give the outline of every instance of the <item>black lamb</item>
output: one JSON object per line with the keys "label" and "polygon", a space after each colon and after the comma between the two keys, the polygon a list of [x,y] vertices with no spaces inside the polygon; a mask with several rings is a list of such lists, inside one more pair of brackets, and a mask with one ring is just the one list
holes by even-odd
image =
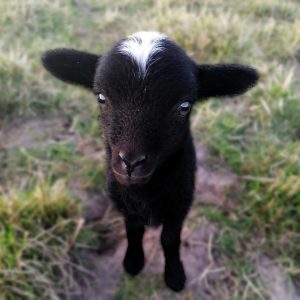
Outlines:
{"label": "black lamb", "polygon": [[180,235],[183,223],[193,200],[195,165],[195,152],[190,127],[190,115],[193,105],[210,97],[227,96],[235,96],[243,93],[256,84],[258,77],[256,70],[250,67],[237,64],[220,64],[212,65],[195,63],[182,49],[163,34],[155,32],[138,32],[116,43],[109,52],[103,55],[92,54],[71,49],[56,49],[45,52],[42,58],[45,68],[56,77],[67,82],[80,85],[94,92],[99,103],[101,114],[101,125],[104,130],[107,162],[106,167],[107,191],[117,210],[124,216],[127,235],[128,245],[123,264],[127,273],[135,275],[141,271],[144,265],[144,255],[142,243],[145,226],[154,226],[163,225],[161,241],[165,257],[165,269],[164,276],[167,286],[177,292],[184,288],[186,277],[180,257]]}

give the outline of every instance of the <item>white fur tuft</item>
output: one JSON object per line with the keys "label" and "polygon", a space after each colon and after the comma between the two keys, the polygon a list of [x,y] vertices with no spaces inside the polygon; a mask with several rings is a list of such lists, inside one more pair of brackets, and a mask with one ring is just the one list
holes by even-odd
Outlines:
{"label": "white fur tuft", "polygon": [[162,40],[167,39],[167,36],[158,32],[144,31],[134,33],[134,34],[130,36],[120,44],[119,49],[120,53],[126,54],[134,59],[138,65],[140,74],[144,77],[147,72],[147,64],[153,55],[163,50],[163,46],[161,42]]}

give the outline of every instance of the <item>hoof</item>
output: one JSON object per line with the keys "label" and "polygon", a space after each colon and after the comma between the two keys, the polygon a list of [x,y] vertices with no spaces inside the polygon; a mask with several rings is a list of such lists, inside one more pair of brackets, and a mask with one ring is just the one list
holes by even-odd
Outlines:
{"label": "hoof", "polygon": [[129,274],[133,276],[137,275],[143,268],[144,264],[144,253],[142,248],[137,250],[138,249],[133,249],[127,248],[126,254],[124,259],[123,264],[125,271]]}
{"label": "hoof", "polygon": [[168,263],[165,267],[165,274],[164,274],[166,285],[172,290],[176,292],[178,292],[184,289],[186,280],[186,277],[182,262],[180,261],[176,261],[178,262]]}

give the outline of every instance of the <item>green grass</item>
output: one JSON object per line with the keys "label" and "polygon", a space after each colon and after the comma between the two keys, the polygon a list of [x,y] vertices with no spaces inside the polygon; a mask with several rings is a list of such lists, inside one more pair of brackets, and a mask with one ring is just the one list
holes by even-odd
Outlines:
{"label": "green grass", "polygon": [[150,275],[148,276],[139,277],[133,278],[128,276],[124,276],[123,281],[123,288],[118,291],[114,297],[115,300],[120,300],[151,299],[155,297],[155,293],[164,287],[162,276],[154,275]]}
{"label": "green grass", "polygon": [[[231,274],[231,299],[243,299],[248,280],[267,297],[252,265],[252,253],[259,252],[274,257],[287,275],[299,281],[300,267],[300,100],[299,80],[300,36],[300,4],[296,1],[268,0],[264,1],[212,0],[134,0],[98,1],[94,0],[76,1],[10,1],[0,0],[0,175],[1,187],[0,202],[1,226],[0,281],[1,299],[58,299],[68,280],[56,258],[60,255],[59,261],[70,261],[69,241],[76,238],[80,207],[73,195],[72,180],[82,189],[95,194],[103,192],[104,182],[103,145],[97,119],[98,111],[93,96],[77,87],[67,86],[46,74],[40,63],[40,54],[49,48],[68,47],[102,53],[121,37],[139,30],[158,30],[167,34],[187,51],[198,63],[238,62],[255,66],[261,74],[260,83],[250,92],[235,99],[213,99],[195,107],[192,121],[194,136],[209,145],[213,163],[220,159],[238,175],[242,188],[241,196],[231,195],[237,205],[229,214],[220,208],[195,207],[198,213],[221,228],[214,241],[214,245]],[[133,280],[124,277],[116,299],[152,298],[161,286],[160,280],[144,277]],[[83,244],[95,239],[95,229],[90,227]],[[257,293],[253,290],[247,294],[247,299],[256,299]],[[144,290],[143,285],[150,283],[150,290]],[[25,130],[32,121],[38,124]],[[54,129],[52,133],[47,131],[49,126]],[[24,142],[22,136],[31,138]],[[197,217],[189,223],[197,223]]]}
{"label": "green grass", "polygon": [[5,299],[36,299],[40,297],[44,299],[58,299],[63,290],[70,287],[66,285],[68,281],[67,267],[73,263],[69,251],[76,238],[77,230],[81,220],[79,206],[77,202],[66,194],[66,186],[62,179],[51,185],[41,179],[32,189],[24,189],[12,188],[8,191],[0,193],[0,265],[0,284],[1,296]]}

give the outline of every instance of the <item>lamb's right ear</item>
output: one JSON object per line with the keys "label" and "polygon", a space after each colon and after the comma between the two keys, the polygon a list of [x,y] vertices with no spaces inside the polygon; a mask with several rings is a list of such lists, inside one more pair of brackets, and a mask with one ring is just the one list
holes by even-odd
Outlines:
{"label": "lamb's right ear", "polygon": [[42,56],[42,62],[45,68],[53,75],[59,79],[63,81],[82,86],[89,89],[93,89],[93,83],[96,69],[100,56],[98,55],[92,54],[71,49],[53,49],[45,52]]}
{"label": "lamb's right ear", "polygon": [[198,99],[205,99],[210,97],[214,97],[235,96],[240,95],[244,93],[256,84],[259,78],[258,72],[253,68],[248,66],[237,64],[217,64],[213,65],[199,65],[197,69],[198,89]]}

